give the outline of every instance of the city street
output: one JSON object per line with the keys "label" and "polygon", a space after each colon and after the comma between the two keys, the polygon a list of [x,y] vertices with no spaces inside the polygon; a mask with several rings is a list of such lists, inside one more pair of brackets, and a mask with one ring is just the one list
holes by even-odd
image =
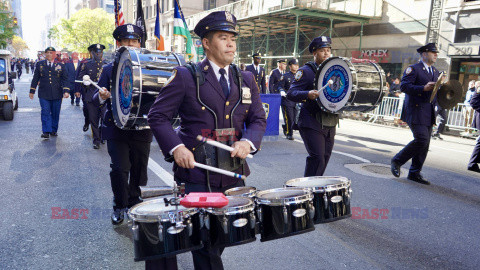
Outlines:
{"label": "city street", "polygon": [[[410,130],[350,120],[341,120],[337,133],[334,150],[325,175],[346,177],[352,181],[352,218],[316,225],[313,232],[261,243],[259,234],[255,242],[225,249],[222,258],[226,269],[476,269],[480,264],[478,227],[480,223],[480,179],[478,174],[465,169],[476,141],[444,135],[444,141],[432,140],[429,153],[422,173],[433,184],[426,186],[405,179],[410,162],[402,167],[402,176],[397,179],[392,176],[389,168],[390,160],[412,137]],[[0,162],[0,202],[3,218],[0,223],[0,269],[144,269],[144,262],[134,262],[132,234],[126,222],[120,226],[112,226],[110,219],[112,199],[109,176],[110,160],[105,144],[98,151],[92,148],[91,131],[82,132],[83,120],[82,107],[72,106],[69,99],[63,99],[58,136],[47,140],[41,140],[40,106],[37,96],[31,101],[28,96],[32,74],[25,74],[15,83],[19,99],[19,108],[12,121],[0,120],[0,142],[3,146]],[[260,190],[282,187],[287,180],[303,176],[306,152],[299,134],[295,133],[295,141],[284,140],[283,136],[265,138],[261,151],[249,161],[252,173],[245,183]],[[155,140],[151,148],[148,186],[171,184],[171,164],[165,161]],[[193,269],[192,257],[189,252],[178,256],[179,269]],[[68,211],[69,216],[59,215]],[[381,210],[382,215],[374,215]]]}

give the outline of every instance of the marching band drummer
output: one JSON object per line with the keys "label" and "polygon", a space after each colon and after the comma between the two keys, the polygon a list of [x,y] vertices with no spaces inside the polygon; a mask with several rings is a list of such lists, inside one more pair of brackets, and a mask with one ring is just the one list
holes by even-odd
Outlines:
{"label": "marching band drummer", "polygon": [[307,63],[298,70],[292,83],[287,95],[288,99],[295,102],[302,102],[302,105],[297,125],[309,156],[306,159],[306,163],[304,177],[313,176],[322,176],[324,173],[332,152],[334,144],[334,137],[339,119],[339,115],[326,112],[321,109],[315,100],[319,97],[319,92],[314,90],[314,83],[316,72],[320,64],[331,56],[331,41],[330,37],[320,36],[312,40],[309,46],[309,50],[313,55],[314,61]]}
{"label": "marching band drummer", "polygon": [[[259,90],[252,74],[230,65],[233,61],[236,50],[236,18],[230,12],[219,11],[211,13],[199,21],[193,31],[201,38],[206,57],[201,63],[177,67],[159,94],[148,115],[148,122],[163,153],[168,158],[173,155],[174,163],[173,169],[176,182],[186,184],[186,192],[223,192],[228,189],[246,184],[240,179],[209,172],[194,167],[194,161],[210,165],[245,175],[249,175],[249,168],[244,160],[248,154],[258,150],[266,127],[266,118],[259,95]],[[195,269],[223,269],[221,255],[224,248],[209,248],[208,244],[202,249],[192,252]],[[195,138],[199,135],[211,138],[223,143],[231,142],[234,150],[230,152],[216,148],[210,149],[208,145],[199,143]],[[174,132],[170,121],[177,110],[182,120],[178,132]],[[216,155],[223,156],[213,161]],[[203,78],[198,80],[193,78]]]}

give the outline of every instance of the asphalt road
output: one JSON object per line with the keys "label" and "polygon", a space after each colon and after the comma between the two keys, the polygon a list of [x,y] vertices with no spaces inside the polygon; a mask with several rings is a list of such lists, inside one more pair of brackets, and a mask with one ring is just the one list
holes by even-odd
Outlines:
{"label": "asphalt road", "polygon": [[[352,182],[352,203],[354,217],[330,223],[317,225],[315,231],[299,235],[267,242],[255,242],[226,249],[222,257],[226,269],[478,269],[480,240],[478,229],[480,222],[480,186],[479,175],[465,169],[475,141],[447,136],[443,141],[432,141],[423,174],[433,185],[425,186],[406,180],[406,172],[398,179],[389,175],[387,165],[393,155],[412,139],[409,129],[394,128],[343,119],[337,131],[334,151],[325,175],[348,177]],[[112,194],[109,177],[109,158],[105,145],[99,150],[92,149],[91,132],[82,133],[83,117],[81,107],[71,106],[69,100],[63,101],[58,136],[46,141],[40,139],[41,129],[39,99],[28,100],[28,92],[31,75],[24,75],[16,84],[20,107],[12,121],[0,120],[0,142],[3,147],[0,160],[0,202],[2,217],[0,224],[0,269],[143,269],[144,262],[134,262],[131,232],[127,225],[112,227],[110,220]],[[258,154],[249,162],[252,173],[246,183],[261,190],[282,187],[285,181],[303,175],[306,153],[299,136],[295,133],[296,141],[288,141],[282,138],[267,138]],[[172,165],[165,162],[156,142],[152,144],[148,186],[164,185]],[[179,269],[194,269],[190,253],[178,255]],[[68,209],[70,219],[57,219],[59,209]],[[373,215],[374,209],[386,209],[384,217]],[[378,173],[364,172],[362,168],[370,164]]]}

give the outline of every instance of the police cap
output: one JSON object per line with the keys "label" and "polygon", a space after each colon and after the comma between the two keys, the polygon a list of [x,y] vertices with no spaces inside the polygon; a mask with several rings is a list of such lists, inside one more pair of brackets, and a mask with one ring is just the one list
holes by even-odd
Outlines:
{"label": "police cap", "polygon": [[56,51],[55,48],[51,47],[47,47],[45,50],[45,52],[51,51],[55,52]]}
{"label": "police cap", "polygon": [[438,53],[439,52],[437,47],[436,44],[437,43],[429,43],[417,49],[418,54],[419,53],[428,52]]}
{"label": "police cap", "polygon": [[293,64],[298,65],[298,60],[294,58],[292,60],[291,58],[288,62],[288,65],[295,65]]}
{"label": "police cap", "polygon": [[230,32],[238,36],[238,32],[235,30],[236,24],[236,17],[228,11],[217,11],[211,13],[202,19],[198,22],[194,29],[195,34],[197,34],[200,38],[204,38],[207,33],[213,31],[223,31]]}
{"label": "police cap", "polygon": [[277,63],[285,63],[286,61],[286,59],[281,59],[277,60]]}
{"label": "police cap", "polygon": [[105,46],[101,44],[93,44],[88,47],[88,51],[93,51],[100,52],[104,50],[105,48]]}
{"label": "police cap", "polygon": [[125,24],[120,26],[119,26],[115,29],[113,33],[113,37],[118,41],[125,39],[134,39],[141,40],[141,39],[143,35],[143,30],[139,27],[137,25],[131,24]]}
{"label": "police cap", "polygon": [[261,58],[262,57],[261,53],[257,52],[258,53],[254,53],[252,56],[252,58]]}
{"label": "police cap", "polygon": [[328,47],[331,48],[331,38],[326,36],[321,36],[314,38],[311,42],[309,46],[309,52],[312,53],[317,49],[322,48]]}

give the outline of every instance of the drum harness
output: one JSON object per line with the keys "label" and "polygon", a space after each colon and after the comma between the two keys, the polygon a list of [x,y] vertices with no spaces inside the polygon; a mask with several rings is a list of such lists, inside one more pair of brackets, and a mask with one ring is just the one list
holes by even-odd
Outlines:
{"label": "drum harness", "polygon": [[[339,118],[338,114],[334,114],[326,112],[322,109],[319,104],[320,109],[321,109],[320,112],[315,113],[315,118],[321,125],[322,129],[326,128],[325,127],[329,128],[334,127],[337,125],[339,126]],[[305,65],[311,68],[316,75],[320,67],[313,61],[308,61],[310,62],[305,63]],[[316,84],[314,88],[318,88]],[[317,103],[319,102],[317,98]]]}
{"label": "drum harness", "polygon": [[[197,101],[213,115],[215,123],[215,129],[213,134],[217,133],[217,136],[227,138],[228,135],[228,140],[220,140],[220,142],[230,145],[234,142],[235,131],[233,123],[233,115],[236,109],[243,99],[242,90],[242,82],[243,80],[240,69],[234,64],[230,64],[230,69],[237,83],[239,91],[239,98],[229,115],[231,128],[222,129],[218,129],[218,118],[214,110],[208,106],[201,100],[200,93],[200,86],[205,83],[205,77],[198,65],[192,62],[190,62],[185,65],[192,75],[196,85]],[[214,148],[213,146],[201,142],[193,148],[195,159],[199,162],[204,161],[206,165],[213,166],[217,165],[216,167],[231,171],[233,171],[241,167],[242,169],[242,174],[244,174],[244,165],[245,161],[239,158],[231,158],[229,152],[222,150],[218,151],[218,148]],[[210,174],[208,170],[206,170],[206,176],[208,189],[211,193],[210,178]]]}

